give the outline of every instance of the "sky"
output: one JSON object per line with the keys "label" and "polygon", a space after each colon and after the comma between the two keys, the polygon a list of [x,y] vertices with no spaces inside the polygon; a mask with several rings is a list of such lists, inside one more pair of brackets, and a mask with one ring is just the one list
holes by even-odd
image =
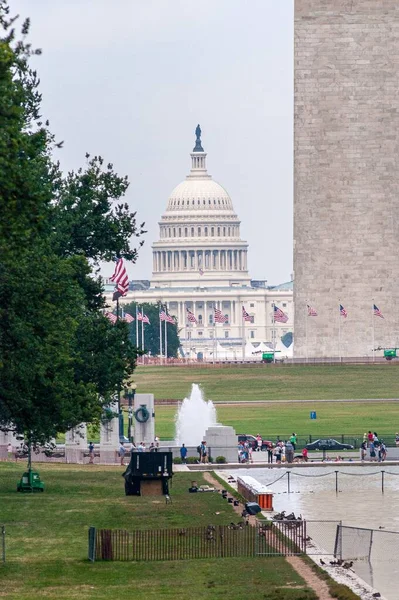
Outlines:
{"label": "sky", "polygon": [[[131,182],[125,199],[137,214],[139,222],[145,221],[147,233],[136,264],[127,263],[129,279],[150,279],[152,267],[151,244],[159,238],[158,222],[171,192],[189,173],[197,123],[201,125],[203,146],[207,154],[208,173],[228,191],[241,222],[241,237],[249,242],[249,269],[252,279],[266,279],[272,285],[290,280],[292,271],[293,154],[293,0],[112,0],[10,0],[12,12],[31,19],[30,41],[44,53],[31,61],[41,77],[42,111],[58,141],[65,141],[56,156],[65,172],[85,165],[85,153],[102,156],[121,175],[127,175]],[[113,265],[102,266],[104,276],[112,275]]]}

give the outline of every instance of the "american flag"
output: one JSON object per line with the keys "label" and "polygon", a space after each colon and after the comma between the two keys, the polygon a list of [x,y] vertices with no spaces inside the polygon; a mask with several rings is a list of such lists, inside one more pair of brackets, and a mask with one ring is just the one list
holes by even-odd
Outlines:
{"label": "american flag", "polygon": [[308,316],[310,316],[314,317],[318,316],[316,309],[315,309],[309,305],[307,305]]}
{"label": "american flag", "polygon": [[243,305],[242,310],[242,316],[244,321],[252,322],[251,321],[251,317],[247,312]]}
{"label": "american flag", "polygon": [[285,323],[288,321],[288,316],[279,308],[275,305],[274,306],[274,322]]}
{"label": "american flag", "polygon": [[167,312],[166,306],[165,308],[161,308],[160,313],[160,319],[161,321],[165,321],[169,323],[174,324],[176,323],[175,319],[170,315]]}
{"label": "american flag", "polygon": [[215,323],[225,323],[228,321],[228,317],[223,314],[221,310],[220,310],[215,307],[214,310],[214,319]]}
{"label": "american flag", "polygon": [[125,313],[123,317],[123,320],[128,323],[132,323],[135,320],[133,316],[128,313]]}
{"label": "american flag", "polygon": [[347,318],[348,315],[347,312],[343,306],[343,305],[340,304],[339,307],[341,317],[342,315],[345,318]]}
{"label": "american flag", "polygon": [[187,319],[188,321],[193,323],[197,323],[197,320],[194,314],[187,308],[186,307],[187,315]]}
{"label": "american flag", "polygon": [[127,294],[129,287],[129,281],[125,266],[122,257],[116,261],[115,270],[113,274],[110,279],[110,280],[116,284],[116,289],[123,297]]}
{"label": "american flag", "polygon": [[373,307],[374,316],[381,317],[379,318],[384,318],[384,317],[378,307],[374,304]]}
{"label": "american flag", "polygon": [[137,315],[137,319],[138,321],[142,321],[144,323],[150,324],[150,322],[148,316],[141,312],[138,312]]}
{"label": "american flag", "polygon": [[113,324],[115,324],[117,320],[117,316],[114,314],[108,311],[104,313],[104,316]]}

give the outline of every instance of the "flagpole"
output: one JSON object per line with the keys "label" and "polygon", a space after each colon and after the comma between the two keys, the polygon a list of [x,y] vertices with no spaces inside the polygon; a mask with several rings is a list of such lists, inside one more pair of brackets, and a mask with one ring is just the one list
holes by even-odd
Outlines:
{"label": "flagpole", "polygon": [[272,311],[273,317],[273,362],[275,365],[276,360],[275,356],[276,350],[276,339],[275,320],[275,304],[273,301],[272,305],[273,313]]}
{"label": "flagpole", "polygon": [[213,342],[212,346],[213,350],[212,355],[212,362],[214,365],[215,361],[215,347],[216,349],[215,342],[216,331],[215,326],[215,320],[214,316],[215,316],[214,310],[215,306],[213,301],[213,309],[212,313],[213,323]]}
{"label": "flagpole", "polygon": [[[165,328],[164,345],[165,362],[167,365],[167,343],[168,345],[167,338],[167,321],[165,318]],[[166,312],[166,307],[165,305],[165,314]]]}
{"label": "flagpole", "polygon": [[241,306],[241,312],[240,310],[241,316],[241,323],[242,351],[242,359],[244,362],[246,357],[245,354],[245,346],[246,342],[245,327],[246,322],[244,319],[243,310],[243,306]]}
{"label": "flagpole", "polygon": [[342,362],[341,343],[341,324],[340,326],[341,320],[341,308],[340,310],[341,302],[339,298],[339,301],[339,340],[339,358],[340,362]]}
{"label": "flagpole", "polygon": [[138,311],[138,307],[136,302],[136,310],[135,308],[136,315],[135,313],[136,321],[136,345],[138,349],[139,347],[139,340],[138,323],[138,317],[137,319]]}
{"label": "flagpole", "polygon": [[215,344],[215,348],[216,360],[217,358],[217,350],[218,352],[217,343],[217,332],[216,328],[215,311],[215,302],[214,305],[213,317],[214,323],[214,334]]}
{"label": "flagpole", "polygon": [[160,304],[159,309],[159,329],[160,347],[160,355],[159,353],[160,359],[160,364],[164,363],[163,362],[163,357],[162,338],[162,322],[160,317],[162,304]]}
{"label": "flagpole", "polygon": [[306,303],[305,308],[305,331],[306,349],[306,362],[308,362],[308,316],[309,318],[308,312],[308,308]]}
{"label": "flagpole", "polygon": [[375,328],[374,309],[374,298],[372,301],[372,345],[372,352],[373,362],[375,362]]}
{"label": "flagpole", "polygon": [[142,337],[142,349],[143,353],[142,358],[142,364],[144,364],[144,347],[145,349],[144,340],[144,323],[143,316],[144,318],[143,305],[141,308],[142,319],[141,323],[142,327],[142,333],[141,331]]}

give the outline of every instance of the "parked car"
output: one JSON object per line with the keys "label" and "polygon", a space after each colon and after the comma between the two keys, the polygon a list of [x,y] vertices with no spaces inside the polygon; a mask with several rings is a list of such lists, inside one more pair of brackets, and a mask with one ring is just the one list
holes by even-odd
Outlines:
{"label": "parked car", "polygon": [[314,442],[307,444],[306,447],[309,450],[329,450],[333,451],[347,449],[349,450],[354,448],[354,446],[349,444],[343,444],[333,439],[319,439]]}
{"label": "parked car", "polygon": [[[256,437],[250,434],[238,434],[238,442],[247,442],[251,443],[253,450],[256,450],[258,446]],[[273,447],[273,442],[268,440],[262,440],[262,445],[261,449],[262,451],[266,451],[269,447]]]}

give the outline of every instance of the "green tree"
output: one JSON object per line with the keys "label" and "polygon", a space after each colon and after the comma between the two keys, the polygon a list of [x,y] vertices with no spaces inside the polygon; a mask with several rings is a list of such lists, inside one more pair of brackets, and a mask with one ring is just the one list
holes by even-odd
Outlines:
{"label": "green tree", "polygon": [[[133,302],[124,306],[124,310],[135,318],[136,314],[136,305],[139,312],[142,310],[148,316],[150,321],[150,325],[144,324],[145,340],[145,346],[146,354],[150,352],[152,356],[159,356],[160,346],[160,329],[159,325],[160,321],[159,315],[160,311],[160,304],[155,304],[145,303],[140,305]],[[178,332],[178,324],[167,323],[167,354],[169,358],[176,357],[180,346],[180,342]],[[138,325],[138,340],[136,340],[136,322],[129,324],[129,334],[131,342],[136,346],[141,346],[141,321]],[[162,321],[163,356],[165,351],[164,346],[164,337],[165,325]]]}
{"label": "green tree", "polygon": [[52,163],[51,154],[55,141],[47,125],[40,120],[40,98],[36,73],[29,67],[29,60],[34,51],[25,40],[29,29],[29,20],[22,25],[22,41],[15,41],[14,23],[5,0],[0,0],[0,26],[5,33],[0,42],[0,248],[0,427],[7,428],[11,423],[34,442],[41,442],[81,422],[99,420],[104,405],[133,371],[136,358],[136,350],[129,340],[128,326],[123,321],[114,326],[100,313],[104,305],[101,279],[94,274],[91,265],[114,254],[135,260],[137,250],[130,246],[130,238],[141,235],[143,227],[137,228],[135,217],[124,204],[111,208],[126,190],[127,181],[113,173],[111,164],[103,171],[101,158],[92,159],[86,170],[63,178],[58,166]]}

